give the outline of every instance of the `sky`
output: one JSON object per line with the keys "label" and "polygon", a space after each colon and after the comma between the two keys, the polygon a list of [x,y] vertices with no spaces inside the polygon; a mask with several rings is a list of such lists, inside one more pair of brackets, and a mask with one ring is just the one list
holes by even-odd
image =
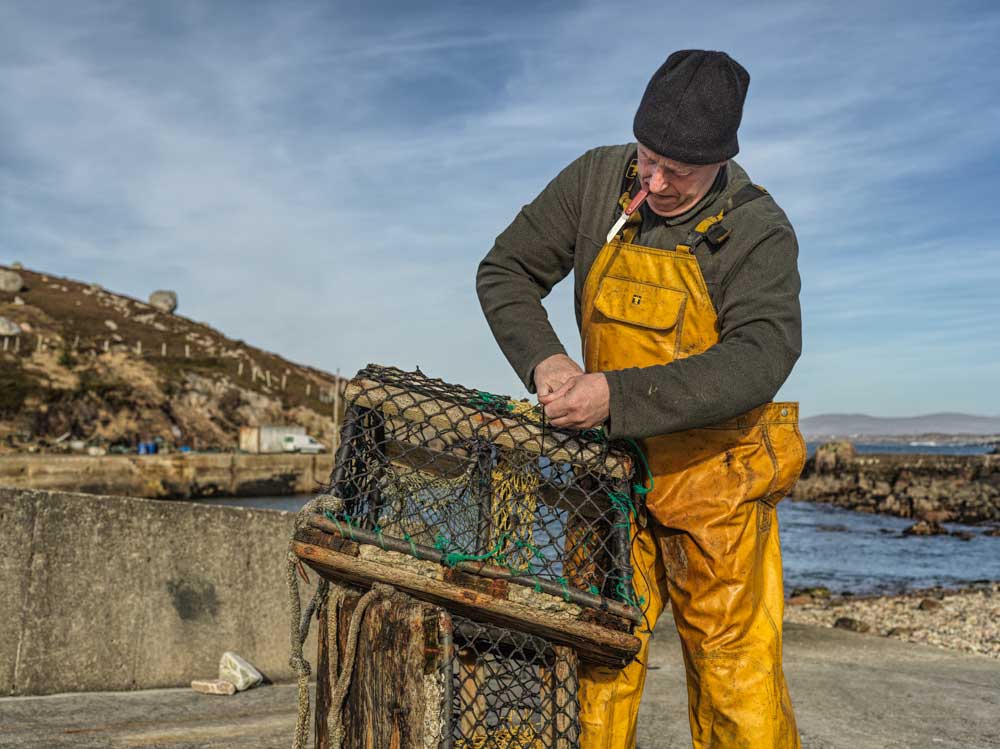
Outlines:
{"label": "sky", "polygon": [[[649,77],[672,50],[684,48],[725,49],[752,73],[737,160],[783,206],[799,236],[804,354],[777,397],[801,401],[803,415],[853,411],[894,417],[945,410],[1000,415],[1000,19],[996,2],[715,2],[710,8],[694,2],[296,2],[59,2],[4,0],[0,4],[0,261],[86,281],[142,299],[159,287],[178,291],[179,313],[296,361],[349,375],[369,362],[393,364],[493,392],[527,395],[493,341],[475,296],[474,271],[496,237],[559,170],[591,146],[630,142],[632,117]],[[580,355],[569,278],[544,301],[554,326],[572,355]]]}

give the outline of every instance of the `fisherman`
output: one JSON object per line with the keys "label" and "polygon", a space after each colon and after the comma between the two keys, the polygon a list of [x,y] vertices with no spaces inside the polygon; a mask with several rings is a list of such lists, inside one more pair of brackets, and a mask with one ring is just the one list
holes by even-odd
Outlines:
{"label": "fisherman", "polygon": [[[653,486],[633,526],[633,587],[649,622],[636,633],[643,644],[637,659],[622,670],[583,664],[579,692],[582,749],[633,748],[651,631],[665,604],[670,603],[683,648],[692,738],[695,748],[798,748],[800,743],[782,667],[783,582],[775,506],[800,473],[806,452],[797,425],[797,403],[770,403],[802,350],[797,243],[790,221],[772,198],[733,160],[750,74],[723,52],[688,50],[672,53],[650,79],[633,121],[636,143],[591,149],[570,164],[505,229],[479,267],[476,289],[497,343],[527,388],[536,393],[552,426],[579,428],[602,426],[609,438],[636,437],[647,457]],[[583,368],[569,357],[550,324],[540,300],[571,271],[575,271],[575,308],[583,346]]]}

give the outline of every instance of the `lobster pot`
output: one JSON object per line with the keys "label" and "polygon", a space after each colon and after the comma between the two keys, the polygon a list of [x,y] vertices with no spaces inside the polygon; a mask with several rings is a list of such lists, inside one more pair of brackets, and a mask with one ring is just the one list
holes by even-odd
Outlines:
{"label": "lobster pot", "polygon": [[556,645],[540,637],[455,616],[453,620],[454,632],[454,657],[451,662],[452,699],[452,718],[449,732],[453,749],[567,749],[578,746],[579,734],[577,688],[577,657],[572,648]]}
{"label": "lobster pot", "polygon": [[631,587],[630,541],[635,515],[632,454],[625,445],[607,442],[600,431],[562,431],[545,424],[542,412],[531,405],[393,368],[369,365],[345,389],[346,416],[329,493],[344,502],[339,510],[326,512],[322,530],[354,541],[544,592],[584,608],[606,612],[633,622],[640,618]]}
{"label": "lobster pot", "polygon": [[[355,641],[349,649],[350,621],[362,591],[352,590],[320,612],[321,630],[317,678],[315,746],[319,749],[330,746],[333,734],[342,735],[341,749],[391,745],[403,749],[570,749],[579,745],[577,657],[572,648],[555,644],[544,638],[464,617],[397,592],[371,603],[360,622]],[[342,708],[331,701],[332,689],[339,682],[348,684]],[[351,648],[355,653],[348,680],[344,683],[344,654]]]}

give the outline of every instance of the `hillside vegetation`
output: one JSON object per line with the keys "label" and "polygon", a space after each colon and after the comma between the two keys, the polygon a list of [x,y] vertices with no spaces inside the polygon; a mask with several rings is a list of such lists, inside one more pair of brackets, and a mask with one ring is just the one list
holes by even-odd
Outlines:
{"label": "hillside vegetation", "polygon": [[201,449],[235,449],[241,425],[299,424],[327,445],[332,445],[336,377],[325,372],[296,364],[237,340],[232,340],[211,327],[90,284],[16,268],[25,283],[20,291],[0,291],[0,315],[20,328],[20,334],[0,337],[0,452],[59,448],[78,439],[97,446],[129,445],[158,438],[166,442]]}

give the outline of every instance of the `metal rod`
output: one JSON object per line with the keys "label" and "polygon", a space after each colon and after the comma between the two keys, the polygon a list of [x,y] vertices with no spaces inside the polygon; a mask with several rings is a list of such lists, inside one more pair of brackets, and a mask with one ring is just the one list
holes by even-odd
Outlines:
{"label": "metal rod", "polygon": [[354,445],[354,441],[360,429],[360,409],[353,406],[347,409],[344,425],[341,430],[340,443],[335,460],[335,466],[331,481],[331,491],[337,496],[345,499],[349,498],[342,486],[345,480],[345,475]]}
{"label": "metal rod", "polygon": [[[633,622],[642,622],[642,612],[629,605],[573,588],[566,587],[551,581],[517,575],[506,569],[479,562],[458,562],[455,568],[468,573],[493,579],[501,579],[527,587],[531,587],[588,608],[604,610]],[[403,553],[419,559],[441,564],[446,555],[443,551],[414,542],[410,543],[403,540],[376,534],[371,531],[348,525],[338,524],[321,515],[315,514],[308,519],[309,525],[328,533],[365,544],[377,546],[386,550]]]}

